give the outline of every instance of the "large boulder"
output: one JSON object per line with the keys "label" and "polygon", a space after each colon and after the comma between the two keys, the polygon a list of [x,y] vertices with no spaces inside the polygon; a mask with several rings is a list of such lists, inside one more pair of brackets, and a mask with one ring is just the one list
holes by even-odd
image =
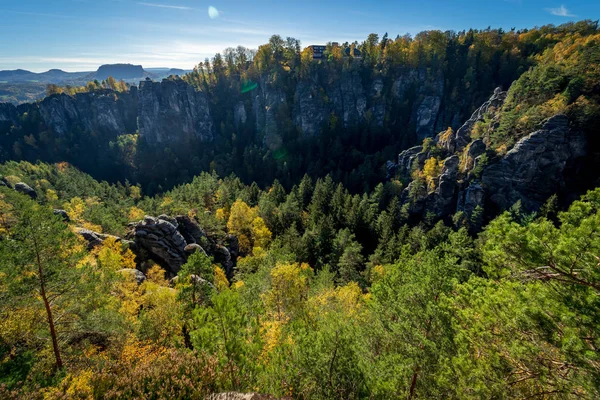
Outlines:
{"label": "large boulder", "polygon": [[181,215],[174,217],[170,217],[165,214],[158,217],[145,216],[144,220],[131,224],[131,229],[127,237],[132,239],[135,243],[134,250],[140,263],[150,259],[159,264],[167,273],[171,277],[176,276],[182,265],[186,263],[189,256],[196,252],[201,252],[210,257],[214,258],[215,262],[220,263],[229,276],[232,276],[238,254],[237,238],[231,234],[221,238],[208,236],[196,222],[186,215]]}
{"label": "large boulder", "polygon": [[68,214],[65,210],[61,209],[54,209],[53,212],[53,214],[59,216],[66,222],[70,222],[70,218]]}
{"label": "large boulder", "polygon": [[120,237],[112,235],[95,232],[91,230],[78,227],[80,228],[75,228],[75,232],[88,242],[88,249],[91,250],[95,247],[102,244],[105,240],[109,238],[113,238],[117,242],[124,242],[128,243],[130,242],[123,241]]}
{"label": "large boulder", "polygon": [[32,198],[33,199],[37,199],[37,194],[35,190],[25,183],[21,182],[19,182],[14,185],[14,190],[18,192],[26,195]]}
{"label": "large boulder", "polygon": [[127,278],[133,280],[135,280],[138,285],[139,285],[146,281],[146,277],[144,273],[136,269],[126,268],[118,271],[121,274]]}
{"label": "large boulder", "polygon": [[179,232],[173,223],[164,219],[147,216],[143,220],[135,224],[132,231],[129,235],[134,241],[138,249],[143,249],[148,253],[149,257],[162,266],[169,274],[173,276],[177,274],[182,266],[187,260],[187,254],[185,251],[186,243],[184,238]]}

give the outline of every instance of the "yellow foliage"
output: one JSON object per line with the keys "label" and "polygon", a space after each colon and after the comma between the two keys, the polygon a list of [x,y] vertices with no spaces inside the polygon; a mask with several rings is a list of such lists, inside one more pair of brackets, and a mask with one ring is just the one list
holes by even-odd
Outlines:
{"label": "yellow foliage", "polygon": [[230,213],[227,224],[227,227],[230,233],[235,234],[239,234],[246,233],[250,232],[252,225],[253,220],[257,217],[257,211],[249,207],[246,203],[238,199],[233,204],[231,208]]}
{"label": "yellow foliage", "polygon": [[160,286],[168,286],[168,282],[165,278],[165,270],[161,267],[160,266],[155,264],[148,270],[146,275],[148,280]]}
{"label": "yellow foliage", "polygon": [[79,197],[73,197],[70,201],[65,203],[64,206],[65,211],[67,212],[71,220],[78,222],[81,222],[83,219],[83,214],[85,211],[85,202]]}
{"label": "yellow foliage", "polygon": [[251,253],[252,249],[252,245],[250,239],[244,234],[238,234],[238,240],[239,248],[241,253],[247,254]]}
{"label": "yellow foliage", "polygon": [[145,214],[145,212],[141,209],[135,206],[132,206],[129,212],[128,217],[129,221],[138,221],[144,218]]}
{"label": "yellow foliage", "polygon": [[285,318],[286,313],[291,314],[298,312],[302,307],[307,298],[308,292],[308,281],[310,276],[312,276],[312,269],[305,263],[295,263],[291,264],[278,264],[270,271],[271,283],[271,289],[261,296],[267,308],[271,310],[275,318],[280,320]]}
{"label": "yellow foliage", "polygon": [[269,244],[271,240],[272,234],[261,217],[256,217],[252,223],[252,230],[254,241],[254,246],[261,248],[266,248]]}
{"label": "yellow foliage", "polygon": [[225,208],[218,208],[216,211],[216,218],[221,221],[227,221],[228,217],[229,219],[229,214]]}
{"label": "yellow foliage", "polygon": [[364,296],[360,287],[356,282],[351,282],[344,286],[333,288],[329,288],[310,298],[309,303],[311,307],[311,311],[316,314],[321,314],[333,311],[341,312],[347,316],[354,316],[360,309],[364,300]]}
{"label": "yellow foliage", "polygon": [[220,267],[216,266],[215,265],[214,272],[214,283],[216,288],[220,291],[227,290],[229,287],[229,282],[224,271]]}
{"label": "yellow foliage", "polygon": [[440,135],[440,142],[447,142],[450,138],[450,137],[454,135],[454,132],[452,128],[450,126],[445,132]]}
{"label": "yellow foliage", "polygon": [[372,268],[371,273],[371,279],[372,281],[376,281],[382,279],[385,275],[385,268],[381,265],[377,265]]}
{"label": "yellow foliage", "polygon": [[139,200],[141,197],[141,191],[140,187],[136,186],[130,186],[129,189],[129,195],[132,199],[137,200]]}
{"label": "yellow foliage", "polygon": [[48,201],[53,202],[58,200],[58,196],[55,190],[49,189],[47,189],[46,193],[46,197]]}
{"label": "yellow foliage", "polygon": [[[258,216],[258,209],[249,207],[246,203],[238,199],[233,204],[229,213],[229,217],[227,223],[227,227],[230,233],[238,236],[239,245],[242,253],[248,254],[252,251],[254,247],[259,248],[267,248],[271,240],[272,234],[261,217]],[[219,210],[217,212],[217,217],[221,217]]]}
{"label": "yellow foliage", "polygon": [[94,251],[97,255],[97,259],[101,267],[114,271],[125,268],[134,269],[136,268],[135,257],[134,253],[129,249],[123,251],[121,243],[116,241],[116,238],[110,236],[102,242],[102,246]]}
{"label": "yellow foliage", "polygon": [[424,163],[423,173],[426,179],[429,192],[435,188],[433,186],[435,182],[434,179],[438,177],[441,173],[442,165],[440,161],[434,157],[429,158],[431,159],[426,160],[425,165]]}
{"label": "yellow foliage", "polygon": [[236,281],[232,286],[232,287],[234,290],[238,290],[244,287],[245,285],[244,281]]}
{"label": "yellow foliage", "polygon": [[173,199],[170,197],[169,196],[165,196],[163,199],[162,203],[161,203],[160,207],[167,207],[173,203]]}

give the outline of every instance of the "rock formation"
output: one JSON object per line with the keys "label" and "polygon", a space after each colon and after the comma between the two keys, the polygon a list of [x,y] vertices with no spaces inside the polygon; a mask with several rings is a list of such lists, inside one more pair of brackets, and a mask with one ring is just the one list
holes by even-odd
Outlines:
{"label": "rock formation", "polygon": [[152,145],[174,143],[186,144],[196,140],[204,142],[212,141],[214,133],[214,126],[207,97],[203,92],[197,91],[190,85],[181,79],[166,79],[161,82],[155,82],[148,80],[141,82],[138,91],[138,119],[140,136],[144,138],[147,143]]}
{"label": "rock formation", "polygon": [[[587,144],[585,136],[570,127],[568,116],[556,115],[544,122],[540,129],[523,138],[504,156],[500,157],[486,148],[485,140],[471,138],[472,129],[476,122],[488,117],[493,121],[498,118],[500,109],[506,97],[506,93],[497,88],[492,97],[474,113],[471,117],[454,135],[440,134],[437,138],[438,146],[425,149],[420,145],[401,152],[396,163],[388,162],[386,166],[388,176],[394,175],[407,184],[400,199],[409,213],[418,217],[433,215],[439,218],[445,218],[459,211],[464,213],[466,219],[477,225],[483,222],[471,220],[477,209],[490,217],[520,201],[524,211],[535,212],[553,194],[564,192],[570,178],[566,174],[574,169],[586,154]],[[414,169],[423,169],[426,160],[434,156],[439,157],[440,152],[445,153],[442,170],[438,176],[431,177],[427,185],[412,180],[411,174]],[[495,129],[493,122],[489,129]]]}
{"label": "rock formation", "polygon": [[47,97],[39,103],[39,111],[45,123],[55,134],[61,136],[78,129],[81,133],[91,133],[103,135],[110,139],[125,133],[136,133],[136,108],[137,100],[134,94],[128,92],[122,93],[117,93],[110,90],[101,90],[87,93],[79,93],[72,96],[63,93]]}
{"label": "rock formation", "polygon": [[37,199],[37,194],[35,190],[25,183],[21,182],[19,182],[14,185],[14,190],[23,194],[27,195],[31,198],[33,199]]}
{"label": "rock formation", "polygon": [[478,121],[483,121],[486,116],[491,113],[497,114],[503,105],[507,95],[501,88],[496,88],[492,97],[476,110],[468,120],[457,130],[455,134],[447,137],[442,136],[438,136],[438,143],[449,152],[452,153],[462,150],[471,140],[471,135],[473,127]]}
{"label": "rock formation", "polygon": [[564,115],[556,115],[545,122],[540,130],[534,132],[520,140],[498,163],[491,165],[484,170],[482,177],[482,185],[494,207],[501,210],[508,208],[520,200],[525,211],[535,211],[553,194],[557,193],[564,188],[567,178],[563,174],[568,163],[586,155],[586,140],[583,134],[570,131],[568,118]]}
{"label": "rock formation", "polygon": [[126,268],[127,269],[123,269],[116,271],[119,273],[127,277],[132,280],[136,281],[138,285],[142,284],[147,279],[145,275],[142,271],[136,269]]}
{"label": "rock formation", "polygon": [[189,255],[196,251],[200,251],[214,258],[215,262],[220,263],[228,275],[232,275],[236,262],[238,251],[237,239],[229,234],[225,239],[219,239],[215,237],[210,237],[192,220],[187,215],[173,217],[162,215],[158,217],[145,216],[144,220],[131,224],[131,229],[127,237],[135,242],[136,255],[142,260],[149,258],[156,262],[164,268],[170,276],[175,276],[186,262]]}

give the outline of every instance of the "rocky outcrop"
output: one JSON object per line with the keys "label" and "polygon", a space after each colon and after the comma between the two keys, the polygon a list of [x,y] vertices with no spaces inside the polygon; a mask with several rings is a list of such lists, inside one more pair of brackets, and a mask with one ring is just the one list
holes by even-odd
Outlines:
{"label": "rocky outcrop", "polygon": [[496,88],[491,98],[475,111],[469,119],[458,129],[454,135],[447,136],[443,135],[438,136],[438,144],[449,152],[452,153],[460,151],[471,141],[471,135],[474,125],[479,121],[483,121],[488,114],[493,113],[497,114],[503,105],[507,95],[501,88]]}
{"label": "rocky outcrop", "polygon": [[133,231],[129,236],[136,244],[137,248],[145,250],[153,260],[159,264],[171,275],[176,275],[187,259],[187,255],[185,251],[186,242],[184,238],[177,229],[178,226],[175,220],[168,220],[146,216],[143,221],[136,223]]}
{"label": "rocky outcrop", "polygon": [[405,180],[409,179],[414,166],[415,162],[419,165],[425,161],[426,156],[423,152],[423,146],[415,146],[400,153],[398,157],[397,171],[400,177]]}
{"label": "rocky outcrop", "polygon": [[125,133],[136,133],[136,119],[137,115],[136,108],[137,100],[134,94],[128,92],[120,93],[109,90],[101,90],[85,93],[79,93],[74,95],[60,94],[47,97],[39,103],[39,111],[46,125],[56,134],[61,136],[74,131],[90,134],[100,134],[108,138],[112,138]]}
{"label": "rocky outcrop", "polygon": [[146,281],[146,277],[144,273],[136,269],[127,268],[123,269],[116,271],[121,274],[127,278],[133,280],[131,281],[135,280],[138,285],[139,285]]}
{"label": "rocky outcrop", "polygon": [[387,100],[384,92],[385,86],[382,78],[379,77],[374,79],[370,89],[369,98],[371,105],[369,109],[371,113],[372,119],[376,126],[380,127],[384,126],[386,112]]}
{"label": "rocky outcrop", "polygon": [[458,155],[454,155],[444,160],[441,174],[435,181],[435,188],[432,193],[430,193],[427,199],[426,210],[434,214],[439,217],[443,217],[451,214],[455,209],[457,189],[457,180],[459,161]]}
{"label": "rocky outcrop", "polygon": [[19,182],[14,185],[14,190],[18,192],[26,195],[33,199],[37,199],[38,196],[35,190],[25,183],[21,182]]}
{"label": "rocky outcrop", "polygon": [[545,122],[540,130],[534,132],[520,140],[499,162],[489,166],[484,171],[482,177],[482,185],[485,190],[490,202],[495,208],[503,210],[508,208],[519,200],[524,210],[529,211],[535,211],[545,202],[548,197],[564,189],[567,180],[564,174],[568,164],[586,155],[586,140],[584,135],[570,130],[568,117],[564,115],[556,115]]}
{"label": "rocky outcrop", "polygon": [[[587,141],[585,135],[570,126],[568,116],[556,115],[544,122],[540,129],[523,138],[504,156],[500,157],[486,146],[498,125],[502,107],[507,94],[498,88],[487,102],[475,111],[470,118],[455,134],[449,130],[438,135],[436,144],[425,149],[420,145],[401,152],[396,163],[388,162],[386,168],[388,178],[397,177],[406,185],[400,199],[404,210],[416,220],[432,214],[438,218],[447,218],[457,212],[462,212],[471,232],[478,232],[486,218],[490,218],[520,202],[523,210],[527,212],[536,212],[551,195],[569,193],[570,184],[587,154]],[[411,174],[414,169],[423,169],[426,159],[445,157],[440,175],[413,180]],[[471,136],[474,124],[485,119],[488,123],[482,138],[473,140]],[[403,83],[397,85],[396,90],[406,87]]]}
{"label": "rocky outcrop", "polygon": [[131,242],[127,241],[123,241],[120,237],[112,235],[104,234],[92,231],[88,229],[83,228],[75,228],[75,232],[81,236],[88,242],[88,250],[92,250],[95,247],[102,244],[108,237],[113,238],[117,242],[124,242],[128,244]]}
{"label": "rocky outcrop", "polygon": [[207,142],[213,140],[214,126],[207,97],[203,92],[197,91],[190,85],[181,79],[174,79],[166,79],[161,82],[155,82],[147,80],[140,83],[138,93],[138,120],[140,136],[144,138],[147,143],[152,145],[172,143],[173,142],[183,144],[198,141]]}
{"label": "rocky outcrop", "polygon": [[208,256],[212,256],[216,262],[222,265],[228,276],[232,276],[239,250],[235,236],[229,235],[221,240],[215,237],[210,237],[187,215],[172,217],[162,215],[158,217],[145,216],[144,220],[131,224],[131,230],[127,236],[135,242],[136,254],[141,262],[149,258],[162,266],[170,277],[176,276],[182,265],[186,263],[189,256],[199,250]]}
{"label": "rocky outcrop", "polygon": [[17,125],[19,124],[18,119],[19,114],[16,106],[11,103],[0,103],[0,127],[1,129],[4,125],[6,128],[10,128],[10,126]]}
{"label": "rocky outcrop", "polygon": [[70,222],[70,218],[68,214],[65,210],[61,209],[54,209],[53,212],[53,214],[61,217],[63,221],[68,222]]}

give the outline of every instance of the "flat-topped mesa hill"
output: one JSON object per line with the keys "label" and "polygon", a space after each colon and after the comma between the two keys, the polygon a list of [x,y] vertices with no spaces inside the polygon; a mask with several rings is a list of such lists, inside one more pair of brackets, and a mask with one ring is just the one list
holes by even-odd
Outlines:
{"label": "flat-topped mesa hill", "polygon": [[147,73],[141,65],[125,64],[106,64],[99,67],[95,74],[95,79],[102,80],[106,79],[111,76],[117,80],[121,80],[133,79],[143,77],[147,75]]}

